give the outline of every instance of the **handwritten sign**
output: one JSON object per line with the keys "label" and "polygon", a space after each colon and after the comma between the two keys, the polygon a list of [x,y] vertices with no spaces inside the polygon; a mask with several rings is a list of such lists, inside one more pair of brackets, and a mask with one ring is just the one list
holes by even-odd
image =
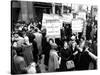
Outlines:
{"label": "handwritten sign", "polygon": [[77,18],[81,18],[85,20],[86,20],[86,12],[85,12],[79,11],[81,12],[78,12]]}
{"label": "handwritten sign", "polygon": [[72,20],[72,31],[75,32],[82,32],[83,28],[83,20],[79,19],[74,19],[76,20]]}
{"label": "handwritten sign", "polygon": [[62,18],[63,22],[70,23],[71,23],[72,18],[73,20],[73,15],[71,14],[63,14],[62,16],[64,17]]}
{"label": "handwritten sign", "polygon": [[62,25],[62,23],[59,19],[59,16],[55,15],[43,14],[43,17],[42,24],[46,29],[46,37],[60,38],[60,29]]}
{"label": "handwritten sign", "polygon": [[50,36],[57,38],[60,38],[60,27],[61,23],[58,21],[48,21],[47,24],[46,28],[47,30],[47,37]]}

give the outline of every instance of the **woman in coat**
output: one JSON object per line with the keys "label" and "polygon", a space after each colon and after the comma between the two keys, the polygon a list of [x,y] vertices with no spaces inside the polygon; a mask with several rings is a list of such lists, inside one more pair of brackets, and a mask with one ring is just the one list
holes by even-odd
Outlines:
{"label": "woman in coat", "polygon": [[49,58],[48,71],[51,72],[55,72],[59,67],[59,59],[58,61],[59,57],[56,50],[57,46],[54,42],[52,45],[51,43],[52,50],[51,48]]}

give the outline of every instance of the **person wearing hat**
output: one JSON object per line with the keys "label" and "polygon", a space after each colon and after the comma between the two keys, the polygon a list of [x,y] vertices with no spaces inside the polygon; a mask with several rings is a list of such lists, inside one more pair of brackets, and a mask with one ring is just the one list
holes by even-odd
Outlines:
{"label": "person wearing hat", "polygon": [[21,56],[21,54],[16,52],[16,50],[12,50],[12,58],[11,71],[12,74],[26,74],[27,72],[27,67],[26,63],[24,59],[25,58]]}
{"label": "person wearing hat", "polygon": [[75,42],[75,36],[73,36],[72,35],[71,40],[74,40]]}
{"label": "person wearing hat", "polygon": [[64,44],[63,49],[62,47],[60,54],[61,52],[61,58],[60,71],[67,71],[68,70],[66,66],[66,61],[68,61],[69,60],[72,53],[71,54],[71,49],[70,49],[68,44],[67,41],[64,41]]}
{"label": "person wearing hat", "polygon": [[42,53],[42,37],[43,37],[41,33],[40,34],[36,28],[35,30],[35,34],[34,32],[35,37],[34,41],[37,43],[38,53],[38,55],[41,55]]}
{"label": "person wearing hat", "polygon": [[79,47],[83,49],[85,45],[85,38],[83,37],[81,37],[79,45]]}
{"label": "person wearing hat", "polygon": [[70,48],[72,44],[75,43],[76,43],[76,36],[73,35],[71,38],[71,41],[70,39],[69,43]]}
{"label": "person wearing hat", "polygon": [[57,44],[53,43],[51,45],[51,49],[49,54],[49,58],[48,69],[49,72],[55,72],[57,68],[58,70],[59,68],[59,59],[58,61],[59,57],[56,50],[57,46]]}
{"label": "person wearing hat", "polygon": [[71,46],[70,46],[72,54],[71,60],[72,59],[74,61],[75,65],[75,70],[77,66],[78,65],[80,52],[79,48],[77,46],[77,42],[76,44],[75,37],[73,35],[71,38],[72,42],[71,40]]}

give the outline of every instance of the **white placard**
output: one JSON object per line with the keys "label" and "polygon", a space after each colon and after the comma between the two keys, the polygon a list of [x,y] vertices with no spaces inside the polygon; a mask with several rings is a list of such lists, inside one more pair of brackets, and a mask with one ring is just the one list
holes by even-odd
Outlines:
{"label": "white placard", "polygon": [[46,25],[46,20],[48,20],[53,19],[53,15],[47,14],[43,14],[42,25],[44,28]]}
{"label": "white placard", "polygon": [[60,27],[62,23],[58,20],[47,20],[46,25],[47,35],[45,36],[49,37],[60,38]]}
{"label": "white placard", "polygon": [[63,16],[62,20],[64,21],[62,22],[71,23],[72,19],[73,19],[73,15],[71,14],[64,14],[61,16]]}
{"label": "white placard", "polygon": [[62,25],[62,21],[60,19],[61,17],[57,15],[49,14],[43,14],[42,26],[46,28],[46,35],[47,37],[60,38],[60,29]]}
{"label": "white placard", "polygon": [[72,20],[72,31],[75,32],[82,32],[83,28],[83,20],[79,19],[74,19],[76,20]]}
{"label": "white placard", "polygon": [[84,11],[85,12],[81,11],[79,12],[78,13],[77,18],[81,18],[85,20],[86,20],[86,12]]}

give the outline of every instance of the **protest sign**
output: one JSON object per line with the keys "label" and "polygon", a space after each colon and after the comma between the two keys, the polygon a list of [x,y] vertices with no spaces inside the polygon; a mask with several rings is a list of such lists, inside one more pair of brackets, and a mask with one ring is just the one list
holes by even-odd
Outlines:
{"label": "protest sign", "polygon": [[73,20],[73,15],[71,14],[63,14],[62,16],[64,17],[62,18],[63,22],[70,23],[71,23],[72,18]]}
{"label": "protest sign", "polygon": [[81,19],[74,19],[76,20],[72,20],[72,31],[75,32],[82,32],[83,28],[83,20]]}
{"label": "protest sign", "polygon": [[47,32],[47,37],[52,36],[50,37],[60,38],[60,28],[61,22],[60,24],[59,20],[47,20],[46,24],[47,22],[46,26]]}
{"label": "protest sign", "polygon": [[81,11],[79,12],[78,13],[77,18],[80,18],[86,20],[86,12],[85,11]]}
{"label": "protest sign", "polygon": [[53,16],[49,14],[43,14],[42,25],[42,27],[45,27],[46,25],[46,20],[54,19],[53,18]]}
{"label": "protest sign", "polygon": [[43,17],[42,24],[46,29],[46,37],[60,38],[60,29],[62,25],[62,23],[59,19],[59,16],[50,14],[51,15],[47,14],[43,14]]}

